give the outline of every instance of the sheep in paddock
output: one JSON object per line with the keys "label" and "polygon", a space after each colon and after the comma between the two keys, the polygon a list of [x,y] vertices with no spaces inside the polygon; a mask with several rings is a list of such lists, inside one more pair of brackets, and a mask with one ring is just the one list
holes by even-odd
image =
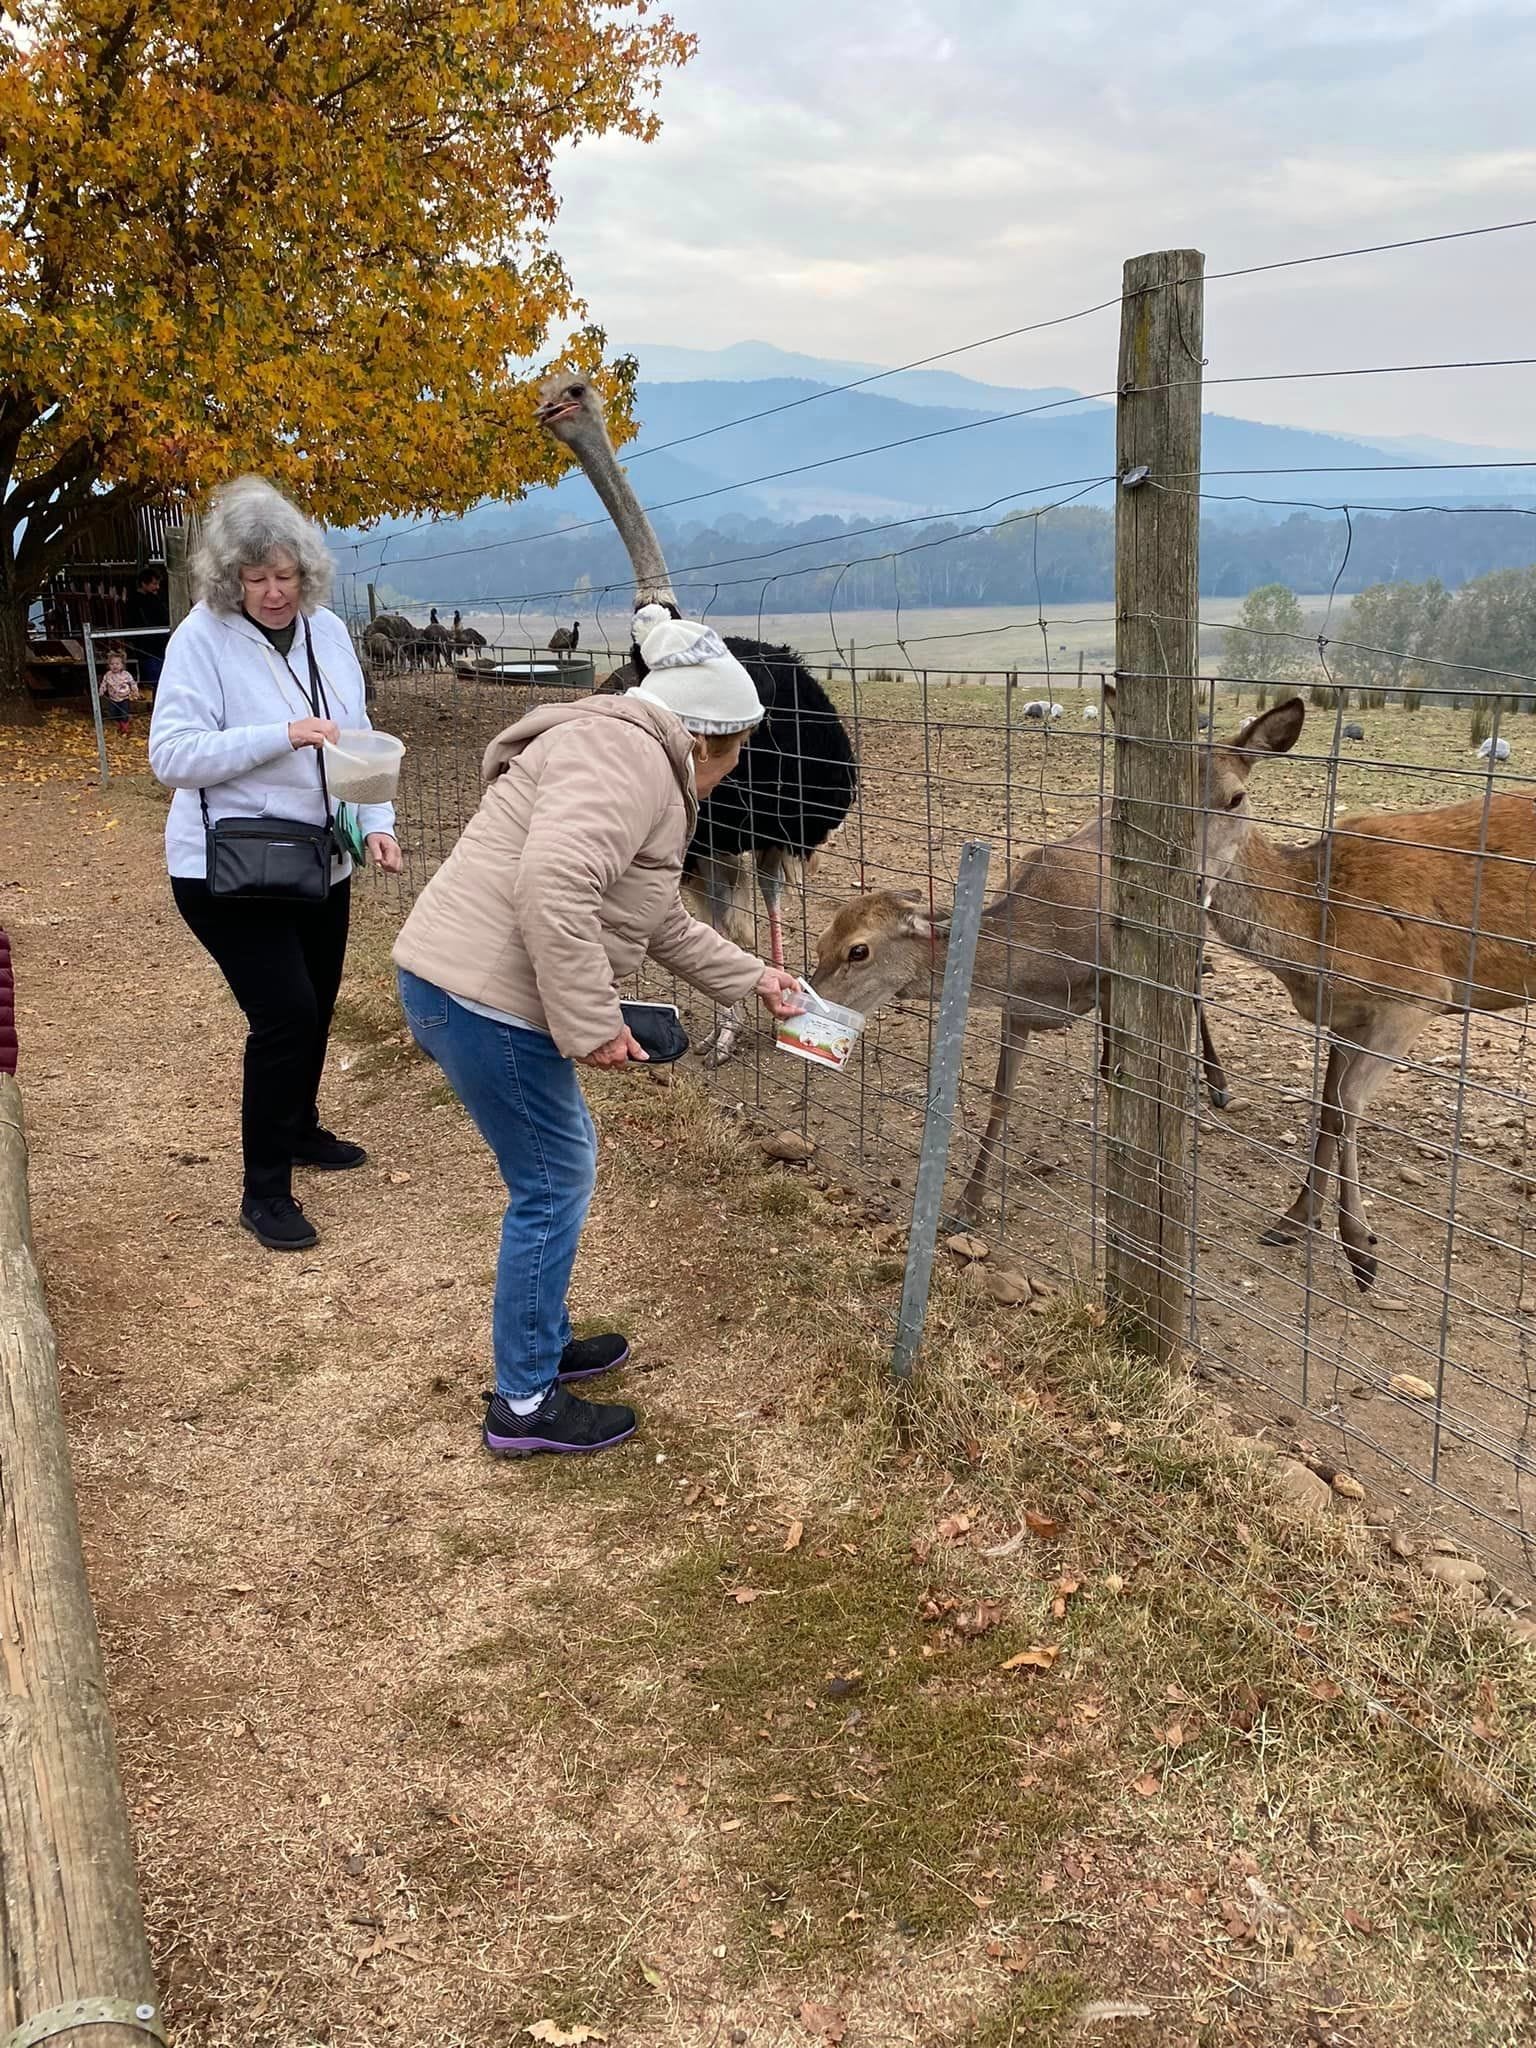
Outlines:
{"label": "sheep in paddock", "polygon": [[1359,742],[1364,740],[1365,736],[1364,726],[1357,722],[1349,722],[1342,727],[1342,738],[1347,741]]}
{"label": "sheep in paddock", "polygon": [[1058,720],[1063,716],[1064,706],[1058,702],[1050,702],[1047,708],[1047,716],[1052,721]]}
{"label": "sheep in paddock", "polygon": [[1083,708],[1081,715],[1084,722],[1097,722],[1099,717],[1098,707],[1090,704]]}
{"label": "sheep in paddock", "polygon": [[1510,743],[1501,737],[1495,741],[1491,736],[1481,743],[1477,750],[1478,757],[1485,760],[1491,758],[1499,762],[1507,760],[1510,756]]}
{"label": "sheep in paddock", "polygon": [[1042,700],[1028,700],[1022,708],[1022,715],[1025,720],[1041,721],[1046,718],[1048,707]]}

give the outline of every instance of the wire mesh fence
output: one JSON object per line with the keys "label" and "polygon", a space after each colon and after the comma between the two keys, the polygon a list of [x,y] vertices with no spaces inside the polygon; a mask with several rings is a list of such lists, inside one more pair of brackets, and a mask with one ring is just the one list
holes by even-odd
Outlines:
{"label": "wire mesh fence", "polygon": [[[1191,770],[1209,906],[1200,993],[1219,1068],[1202,1061],[1197,1036],[1171,1048],[1193,1116],[1184,1347],[1192,1365],[1277,1442],[1304,1441],[1383,1497],[1436,1506],[1441,1524],[1528,1572],[1536,1533],[1535,1387],[1528,1016],[1519,997],[1531,973],[1535,788],[1515,714],[1490,707],[1510,756],[1479,758],[1469,742],[1476,692],[1407,709],[1401,693],[1351,714],[1317,682],[1198,678],[1202,731]],[[1115,741],[1103,674],[845,666],[811,653],[859,761],[859,795],[842,829],[794,875],[782,921],[786,961],[868,1019],[849,1068],[838,1074],[780,1054],[766,1018],[749,1019],[730,1058],[699,1068],[725,1107],[814,1141],[819,1170],[856,1188],[868,1216],[903,1224],[916,1175],[953,878],[966,839],[990,842],[989,900],[976,961],[946,1203],[951,1225],[984,1241],[991,1265],[1046,1287],[1095,1291],[1104,1283],[1107,1091],[1097,1012],[1113,967],[1106,902]],[[590,675],[521,643],[375,673],[375,718],[408,742],[399,813],[408,893],[423,886],[478,803],[483,746],[533,705],[584,693]],[[1352,1260],[1337,1236],[1342,1160],[1329,1153],[1328,1014],[1303,986],[1360,902],[1366,872],[1386,907],[1355,943],[1356,1006],[1332,1021],[1364,1041],[1383,984],[1406,994],[1407,1031],[1390,1040],[1357,1140],[1363,1236]],[[1261,708],[1311,690],[1299,736],[1288,752],[1242,756],[1228,746]],[[749,868],[732,913],[740,938],[766,957],[771,933]],[[1235,865],[1221,884],[1224,773],[1246,788]],[[707,1000],[668,983],[698,1049],[710,1048],[721,1020]],[[1294,1200],[1321,1142],[1311,1221]],[[1303,977],[1295,1001],[1275,968]]]}

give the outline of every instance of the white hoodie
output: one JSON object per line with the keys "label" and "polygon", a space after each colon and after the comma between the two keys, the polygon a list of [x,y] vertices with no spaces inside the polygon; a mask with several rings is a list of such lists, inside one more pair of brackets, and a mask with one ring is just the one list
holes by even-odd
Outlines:
{"label": "white hoodie", "polygon": [[[307,699],[309,670],[303,642],[309,630],[330,716],[344,729],[368,728],[364,681],[345,624],[327,609],[300,618],[287,662],[244,615],[216,613],[200,602],[171,635],[155,697],[149,737],[149,762],[156,779],[174,791],[166,828],[167,865],[171,877],[205,878],[206,848],[198,791],[205,791],[210,818],[267,816],[322,824],[325,814],[316,749],[290,746],[288,724],[314,715]],[[357,807],[362,834],[394,832],[394,806],[384,803]],[[351,872],[351,862],[342,854],[332,869],[338,881]]]}

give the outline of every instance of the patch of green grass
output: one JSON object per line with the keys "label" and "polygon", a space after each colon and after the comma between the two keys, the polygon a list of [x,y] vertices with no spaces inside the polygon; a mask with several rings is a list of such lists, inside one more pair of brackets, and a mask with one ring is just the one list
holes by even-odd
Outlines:
{"label": "patch of green grass", "polygon": [[1010,1985],[1003,2002],[975,2021],[965,2036],[965,2048],[1054,2048],[1072,2038],[1074,2015],[1093,1994],[1084,1979],[1074,1972],[1044,1972],[1038,1976],[1022,1976]]}

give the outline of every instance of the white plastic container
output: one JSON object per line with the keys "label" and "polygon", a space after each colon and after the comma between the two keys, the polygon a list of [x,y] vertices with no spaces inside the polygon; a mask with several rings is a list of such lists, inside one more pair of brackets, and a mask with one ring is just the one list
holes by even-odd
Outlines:
{"label": "white plastic container", "polygon": [[823,999],[812,989],[802,984],[800,994],[805,1007],[800,1015],[777,1022],[776,1045],[781,1052],[841,1071],[845,1067],[866,1022],[862,1014]]}
{"label": "white plastic container", "polygon": [[404,750],[404,741],[386,733],[354,729],[341,731],[338,743],[325,743],[323,752],[327,784],[331,796],[354,804],[387,803],[395,797]]}

